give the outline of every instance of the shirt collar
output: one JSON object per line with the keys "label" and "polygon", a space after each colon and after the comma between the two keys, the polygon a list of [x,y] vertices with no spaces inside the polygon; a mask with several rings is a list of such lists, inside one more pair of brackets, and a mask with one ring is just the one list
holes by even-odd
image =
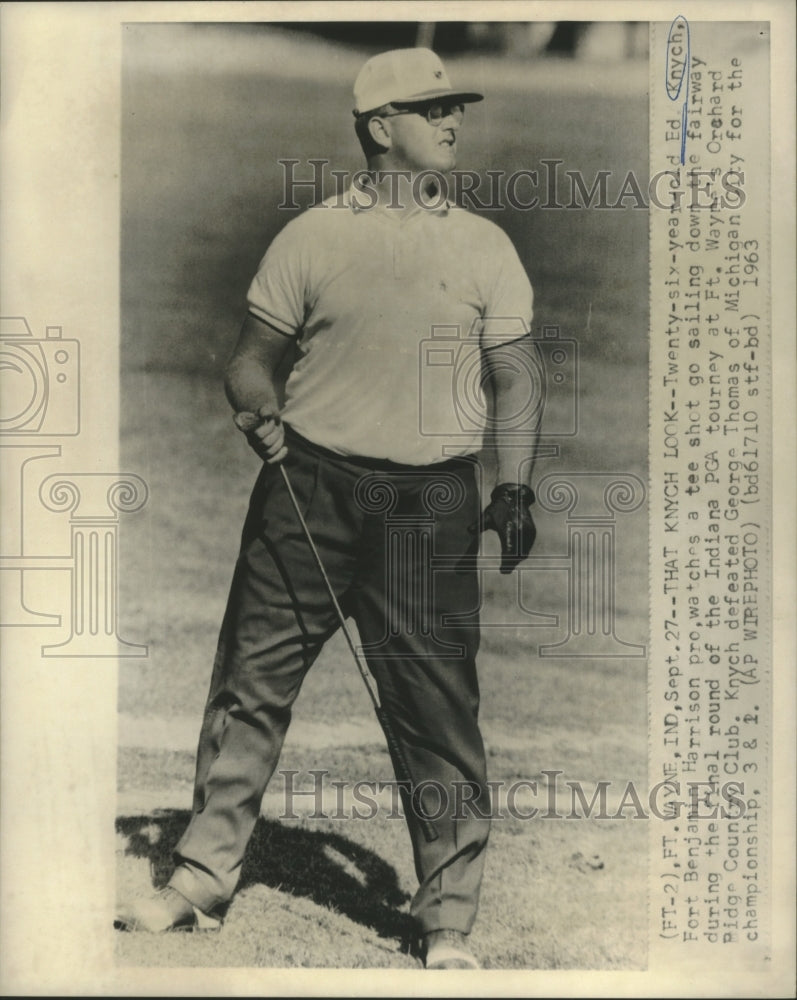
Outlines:
{"label": "shirt collar", "polygon": [[[346,193],[344,202],[354,214],[371,211],[381,211],[390,212],[391,210],[374,199],[373,189],[364,190],[352,184]],[[417,211],[432,214],[446,215],[456,205],[449,197],[443,201],[436,197],[433,201],[428,203],[424,202],[417,204]],[[410,211],[406,217],[415,215],[416,211]]]}

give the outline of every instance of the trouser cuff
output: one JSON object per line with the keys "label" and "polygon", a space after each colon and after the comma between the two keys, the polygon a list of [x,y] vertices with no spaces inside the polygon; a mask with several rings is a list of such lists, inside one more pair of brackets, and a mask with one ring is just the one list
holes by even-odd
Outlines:
{"label": "trouser cuff", "polygon": [[445,930],[451,930],[466,934],[470,933],[474,923],[476,914],[470,906],[448,904],[417,915],[416,919],[420,935],[425,935],[434,931]]}
{"label": "trouser cuff", "polygon": [[201,874],[195,871],[189,866],[183,863],[176,868],[171,877],[168,884],[186,898],[191,904],[204,913],[209,914],[220,906],[226,903],[227,899],[220,899],[218,894],[209,890]]}

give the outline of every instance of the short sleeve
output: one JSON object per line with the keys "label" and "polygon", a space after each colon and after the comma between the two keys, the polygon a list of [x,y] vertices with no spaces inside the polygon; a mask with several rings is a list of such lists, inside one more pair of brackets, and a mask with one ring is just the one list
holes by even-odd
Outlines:
{"label": "short sleeve", "polygon": [[306,257],[308,249],[302,237],[301,228],[291,222],[273,240],[261,262],[247,293],[248,308],[251,313],[287,335],[295,336],[305,322],[307,267]]}
{"label": "short sleeve", "polygon": [[496,226],[498,235],[496,251],[493,257],[493,276],[484,310],[481,343],[484,348],[518,339],[530,332],[533,312],[533,291],[527,274],[509,237]]}

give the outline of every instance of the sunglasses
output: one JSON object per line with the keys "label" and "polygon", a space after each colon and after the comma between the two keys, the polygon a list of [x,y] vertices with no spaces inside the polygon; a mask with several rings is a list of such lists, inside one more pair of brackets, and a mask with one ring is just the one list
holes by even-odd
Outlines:
{"label": "sunglasses", "polygon": [[460,125],[464,117],[465,107],[463,103],[451,103],[439,101],[416,103],[404,105],[394,105],[399,109],[394,112],[384,114],[378,117],[389,117],[407,114],[418,114],[425,118],[430,125],[437,127],[446,117],[452,117],[456,125]]}

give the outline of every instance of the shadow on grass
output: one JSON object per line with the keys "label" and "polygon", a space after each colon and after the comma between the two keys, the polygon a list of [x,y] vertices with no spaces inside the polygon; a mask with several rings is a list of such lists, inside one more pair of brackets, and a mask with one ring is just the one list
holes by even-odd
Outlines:
{"label": "shadow on grass", "polygon": [[[417,931],[409,913],[399,909],[410,899],[399,887],[395,869],[372,851],[338,834],[313,831],[259,818],[248,846],[237,891],[256,884],[263,884],[289,894],[307,898],[376,932],[380,937],[398,939],[403,951],[414,952]],[[116,818],[116,831],[127,838],[126,855],[149,861],[154,886],[159,888],[166,884],[173,870],[173,850],[191,818],[187,810],[157,810],[148,814]]]}

